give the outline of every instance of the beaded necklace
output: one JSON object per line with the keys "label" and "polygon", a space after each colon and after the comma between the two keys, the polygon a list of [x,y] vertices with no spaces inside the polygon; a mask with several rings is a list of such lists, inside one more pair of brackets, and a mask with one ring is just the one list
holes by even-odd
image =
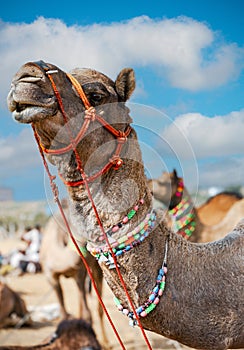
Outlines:
{"label": "beaded necklace", "polygon": [[[184,196],[186,197],[183,197],[179,204],[169,211],[169,214],[173,217],[174,225],[174,231],[182,236],[187,239],[191,236],[195,229],[196,225],[194,212],[192,211],[193,207],[192,201],[191,200],[188,196]],[[182,179],[180,179],[175,195],[178,197],[182,196],[183,194],[184,185]]]}
{"label": "beaded necklace", "polygon": [[[112,234],[117,232],[122,226],[126,224],[134,217],[138,210],[139,210],[140,206],[144,204],[144,200],[143,198],[139,200],[139,201],[120,222],[114,225],[113,226],[113,227],[106,232],[107,236],[111,236]],[[103,235],[99,237],[100,242],[101,241],[105,239],[104,238]]]}
{"label": "beaded necklace", "polygon": [[[159,302],[165,288],[165,283],[167,271],[167,259],[168,245],[168,241],[166,241],[165,248],[165,254],[162,266],[161,267],[158,272],[158,275],[156,280],[156,284],[152,291],[147,300],[144,304],[139,306],[136,310],[137,315],[140,317],[145,317],[151,312],[155,309]],[[130,320],[129,323],[133,327],[137,325],[138,321],[137,323],[136,317],[133,312],[126,308],[124,308],[118,298],[114,297],[114,300],[117,307],[119,311],[121,311],[124,315],[128,316]]]}
{"label": "beaded necklace", "polygon": [[[120,238],[116,241],[111,237],[108,236],[117,231],[124,225],[128,223],[134,216],[138,210],[140,205],[145,203],[142,198],[137,205],[117,224],[112,227],[107,233],[114,255],[119,256],[129,251],[134,247],[140,244],[152,232],[156,219],[156,214],[154,210],[147,214],[143,221],[132,230]],[[139,317],[146,317],[150,312],[154,310],[159,302],[165,288],[165,278],[167,271],[167,259],[168,243],[166,240],[165,250],[165,254],[162,266],[161,267],[158,272],[156,284],[145,303],[137,308],[136,312]],[[109,269],[115,268],[114,260],[108,246],[106,245],[96,248],[90,248],[89,250],[92,255],[95,256],[99,263],[105,262]],[[138,323],[135,314],[122,306],[118,298],[115,297],[114,300],[117,307],[121,312],[130,318],[129,324],[135,327]]]}
{"label": "beaded necklace", "polygon": [[[134,247],[138,245],[149,235],[153,228],[155,224],[156,216],[154,209],[152,212],[148,213],[143,221],[131,231],[117,240],[117,241],[109,239],[111,242],[111,246],[115,255],[115,256],[119,256],[129,251]],[[91,248],[90,251],[91,254],[96,257],[99,263],[104,262],[108,265],[110,269],[114,268],[114,261],[108,246],[104,244],[104,246],[96,248]]]}

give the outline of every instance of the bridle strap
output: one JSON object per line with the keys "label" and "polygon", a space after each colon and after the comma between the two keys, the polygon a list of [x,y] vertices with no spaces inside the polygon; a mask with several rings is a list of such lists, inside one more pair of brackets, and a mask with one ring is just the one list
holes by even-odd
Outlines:
{"label": "bridle strap", "polygon": [[[91,105],[81,86],[77,80],[70,74],[66,73],[67,76],[76,90],[84,105],[86,109],[85,111],[84,122],[79,132],[74,139],[70,130],[68,130],[70,135],[70,144],[62,148],[56,149],[46,149],[40,142],[40,145],[44,153],[52,155],[59,155],[64,154],[75,149],[84,136],[91,122],[96,120],[117,139],[117,146],[114,153],[104,167],[96,173],[90,176],[87,176],[86,179],[89,182],[93,181],[113,167],[117,171],[123,162],[120,156],[121,151],[123,146],[127,139],[131,131],[130,125],[127,125],[125,131],[121,131],[116,129],[105,120],[101,116],[97,114],[95,108],[91,106]],[[62,114],[64,118],[65,123],[68,123],[68,118],[64,109],[63,102],[59,92],[52,76],[56,71],[47,70],[47,68],[42,66],[51,83],[54,92],[58,102]],[[84,180],[72,181],[67,181],[60,175],[64,183],[68,186],[74,187],[79,185],[84,184]]]}
{"label": "bridle strap", "polygon": [[[119,156],[125,141],[121,141],[117,138],[118,143],[114,155],[110,158],[108,163],[100,170],[93,175],[89,176],[86,176],[86,181],[91,182],[98,178],[100,176],[108,171],[108,170],[113,167],[116,171],[121,166],[123,162],[121,158]],[[84,184],[84,180],[72,181],[66,181],[60,173],[59,175],[65,185],[72,187],[75,187]],[[126,129],[125,135],[129,135],[130,131],[130,127]]]}

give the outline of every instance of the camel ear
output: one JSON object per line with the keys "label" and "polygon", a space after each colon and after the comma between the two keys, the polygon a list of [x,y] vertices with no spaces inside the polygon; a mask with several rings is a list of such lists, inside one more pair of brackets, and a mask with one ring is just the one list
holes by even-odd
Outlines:
{"label": "camel ear", "polygon": [[176,169],[174,167],[173,172],[174,179],[175,177],[177,180],[178,176]]}
{"label": "camel ear", "polygon": [[115,87],[118,94],[122,101],[124,101],[124,102],[128,100],[132,94],[135,88],[135,77],[134,70],[131,68],[124,68],[119,74],[116,79],[115,83]]}

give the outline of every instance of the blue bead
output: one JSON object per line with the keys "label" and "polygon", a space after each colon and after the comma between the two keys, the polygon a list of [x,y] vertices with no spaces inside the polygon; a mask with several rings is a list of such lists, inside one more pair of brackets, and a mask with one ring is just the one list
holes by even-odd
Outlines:
{"label": "blue bead", "polygon": [[122,255],[124,253],[122,252],[124,251],[121,250],[117,251],[115,255],[118,256]]}
{"label": "blue bead", "polygon": [[155,288],[154,286],[153,293],[158,294],[159,288],[159,286],[156,286]]}
{"label": "blue bead", "polygon": [[129,251],[131,248],[131,246],[126,246],[125,249],[125,251]]}
{"label": "blue bead", "polygon": [[136,309],[136,313],[139,314],[145,309],[141,306],[140,307]]}
{"label": "blue bead", "polygon": [[161,269],[160,268],[159,273],[162,277],[164,275],[164,271],[165,270]]}
{"label": "blue bead", "polygon": [[162,277],[160,274],[157,276],[157,282],[158,280],[161,281]]}
{"label": "blue bead", "polygon": [[149,297],[150,302],[151,301],[154,301],[155,299],[155,295],[153,294],[152,293]]}

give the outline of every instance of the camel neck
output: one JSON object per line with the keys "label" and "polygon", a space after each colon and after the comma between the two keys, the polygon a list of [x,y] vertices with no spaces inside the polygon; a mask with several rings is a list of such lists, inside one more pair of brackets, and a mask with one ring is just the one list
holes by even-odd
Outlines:
{"label": "camel neck", "polygon": [[[105,232],[109,232],[112,240],[118,240],[128,232],[130,232],[145,219],[146,215],[152,211],[152,199],[151,194],[146,184],[146,180],[142,158],[140,149],[137,141],[136,134],[132,132],[132,137],[127,142],[126,146],[123,151],[123,165],[117,170],[111,169],[93,182],[89,183],[89,189],[97,211]],[[69,193],[71,214],[74,226],[78,229],[77,236],[79,240],[79,235],[84,237],[94,247],[104,246],[105,242],[101,237],[101,231],[95,214],[91,204],[87,190],[84,185],[73,187],[66,187]],[[136,212],[126,224],[123,224],[127,215],[131,215],[138,205]],[[143,204],[139,202],[143,200]]]}
{"label": "camel neck", "polygon": [[169,206],[169,210],[172,210],[178,206],[182,200],[185,193],[183,192],[187,192],[185,190],[184,183],[182,178],[178,178],[177,183],[177,187],[175,192],[170,201]]}

